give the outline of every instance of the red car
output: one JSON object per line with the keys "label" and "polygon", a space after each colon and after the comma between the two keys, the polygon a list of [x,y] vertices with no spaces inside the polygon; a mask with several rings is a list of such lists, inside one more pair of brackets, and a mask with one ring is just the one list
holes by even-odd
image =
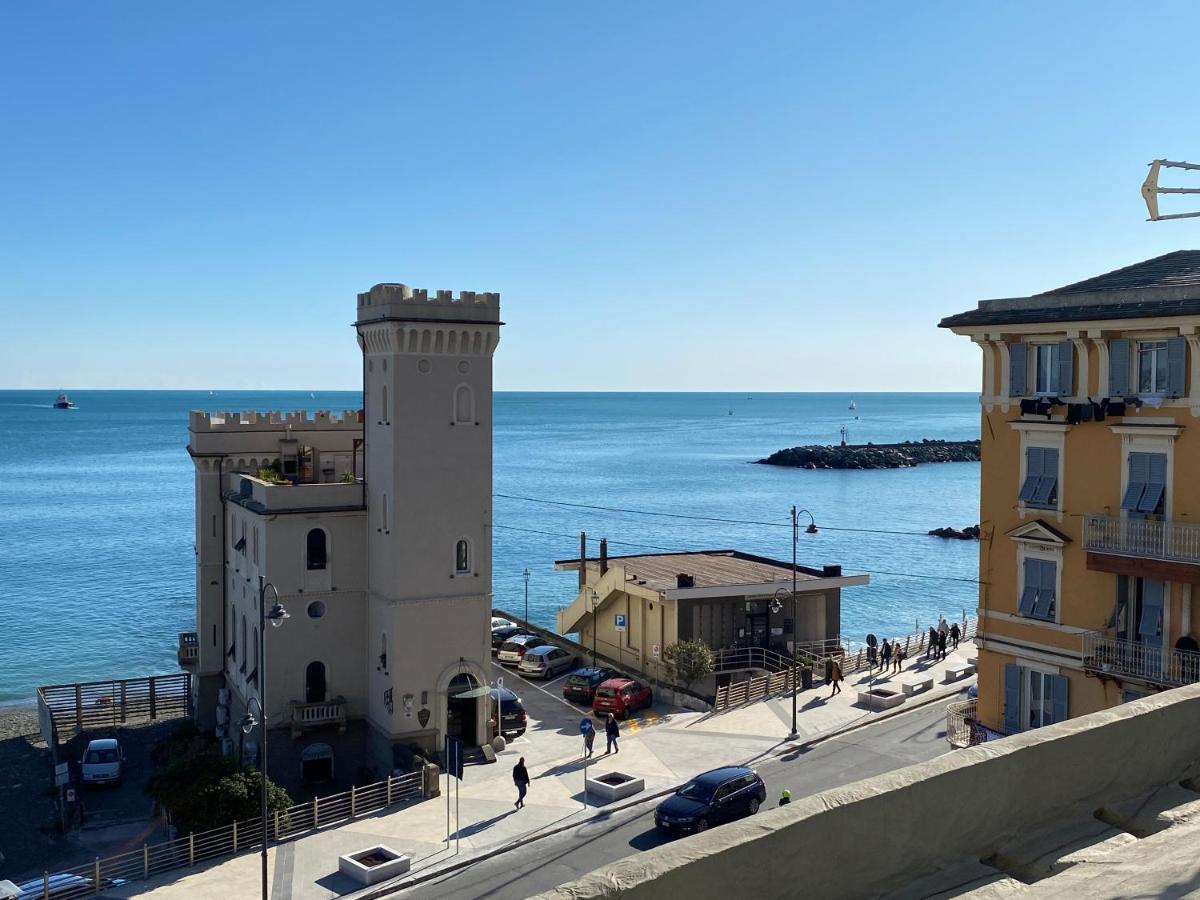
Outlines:
{"label": "red car", "polygon": [[613,713],[619,718],[626,718],[631,712],[652,706],[652,693],[649,687],[631,679],[619,677],[606,680],[596,689],[593,701],[593,711],[597,716],[606,717],[609,712]]}

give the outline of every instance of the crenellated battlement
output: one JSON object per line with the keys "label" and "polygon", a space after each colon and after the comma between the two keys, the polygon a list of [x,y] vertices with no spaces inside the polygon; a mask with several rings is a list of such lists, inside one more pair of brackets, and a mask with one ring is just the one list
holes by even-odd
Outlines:
{"label": "crenellated battlement", "polygon": [[282,427],[297,430],[362,430],[362,413],[358,410],[345,410],[340,413],[326,410],[317,410],[310,419],[306,410],[288,411],[277,411],[207,412],[192,410],[189,415],[189,431],[194,432],[234,432],[261,429],[277,430]]}
{"label": "crenellated battlement", "polygon": [[376,284],[367,292],[358,294],[358,323],[387,319],[418,320],[444,320],[470,322],[499,323],[500,295],[494,292],[461,291],[457,298],[451,290],[430,291],[410,287],[401,283]]}

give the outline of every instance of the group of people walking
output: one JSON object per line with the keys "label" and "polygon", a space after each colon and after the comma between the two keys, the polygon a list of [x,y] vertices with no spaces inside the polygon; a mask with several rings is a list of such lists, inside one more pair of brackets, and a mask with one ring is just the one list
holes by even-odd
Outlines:
{"label": "group of people walking", "polygon": [[937,625],[929,627],[928,644],[925,655],[926,659],[942,660],[946,658],[949,644],[951,649],[957,649],[961,638],[961,632],[957,621],[950,626],[943,616]]}
{"label": "group of people walking", "polygon": [[[518,797],[514,805],[518,809],[523,808],[530,781],[530,777],[523,756],[513,768],[512,777],[518,792]],[[620,726],[614,714],[609,713],[605,725],[607,747],[606,754],[614,754],[619,753]],[[580,727],[584,743],[584,759],[589,758],[593,755],[596,730],[589,717],[581,720]]]}
{"label": "group of people walking", "polygon": [[[884,672],[899,674],[908,655],[906,644],[902,644],[898,637],[890,641],[886,638],[876,647],[874,636],[868,636],[867,661],[872,673],[877,666]],[[928,643],[924,655],[924,659],[937,661],[946,659],[948,650],[957,649],[963,636],[962,630],[957,622],[951,624],[942,616],[938,624],[929,628]],[[839,660],[835,658],[830,661],[827,680],[831,685],[831,698],[841,692],[841,686],[844,676]]]}

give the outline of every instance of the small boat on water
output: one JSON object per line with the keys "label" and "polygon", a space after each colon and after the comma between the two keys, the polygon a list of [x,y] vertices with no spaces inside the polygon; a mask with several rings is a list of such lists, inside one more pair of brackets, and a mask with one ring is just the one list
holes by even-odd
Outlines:
{"label": "small boat on water", "polygon": [[856,409],[856,404],[853,398],[850,402],[849,407],[848,407],[850,411],[855,411]]}
{"label": "small boat on water", "polygon": [[53,408],[60,409],[77,409],[76,405],[71,401],[66,393],[60,393],[57,397],[53,404]]}

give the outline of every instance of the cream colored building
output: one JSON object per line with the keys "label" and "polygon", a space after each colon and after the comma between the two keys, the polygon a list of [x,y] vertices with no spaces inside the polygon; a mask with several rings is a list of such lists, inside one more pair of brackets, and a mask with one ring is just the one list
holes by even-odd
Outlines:
{"label": "cream colored building", "polygon": [[[843,575],[840,566],[826,566],[820,569],[798,566],[795,620],[790,596],[793,575],[792,564],[733,550],[721,550],[608,557],[606,541],[600,541],[600,557],[558,561],[555,568],[579,572],[579,590],[572,604],[557,611],[557,631],[578,634],[579,643],[629,670],[656,677],[663,648],[678,641],[699,639],[713,649],[754,648],[786,655],[796,645],[837,643],[840,633],[840,592],[843,587],[868,584],[868,575]],[[618,629],[618,616],[624,622],[624,631]]]}
{"label": "cream colored building", "polygon": [[[267,709],[271,771],[284,781],[354,775],[361,766],[381,774],[401,765],[410,746],[437,753],[448,733],[476,746],[487,738],[487,697],[456,696],[487,686],[490,655],[492,460],[492,357],[499,338],[499,295],[491,293],[429,293],[399,284],[381,284],[358,296],[357,336],[363,355],[364,409],[340,413],[191,413],[189,452],[196,466],[197,631],[181,637],[180,658],[198,677],[198,719],[236,747],[242,732],[234,726],[261,685],[258,637],[260,576],[273,586],[291,617],[266,633]],[[266,607],[276,599],[268,587]]]}

